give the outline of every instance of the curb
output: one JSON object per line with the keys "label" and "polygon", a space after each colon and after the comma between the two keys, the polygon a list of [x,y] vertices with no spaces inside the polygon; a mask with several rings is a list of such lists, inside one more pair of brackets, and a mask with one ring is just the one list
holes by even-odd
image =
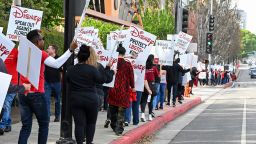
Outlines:
{"label": "curb", "polygon": [[169,122],[173,120],[179,116],[186,112],[192,108],[198,105],[202,102],[200,97],[196,97],[196,98],[185,103],[181,105],[175,106],[177,107],[159,116],[153,120],[142,125],[134,129],[129,131],[121,137],[110,142],[110,144],[128,144],[135,143],[142,138],[153,134],[164,126]]}

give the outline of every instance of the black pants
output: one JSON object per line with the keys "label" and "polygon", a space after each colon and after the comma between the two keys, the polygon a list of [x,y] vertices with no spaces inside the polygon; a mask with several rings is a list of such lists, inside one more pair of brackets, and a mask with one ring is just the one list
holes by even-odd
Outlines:
{"label": "black pants", "polygon": [[108,108],[108,102],[107,101],[109,88],[107,87],[103,87],[104,95],[104,101],[103,106],[104,110],[107,110]]}
{"label": "black pants", "polygon": [[86,142],[87,144],[91,144],[92,143],[95,131],[96,124],[98,112],[98,103],[88,103],[80,102],[76,101],[78,102],[72,104],[72,114],[74,118],[75,126],[75,136],[77,143],[78,144],[83,144],[84,136],[86,136]]}
{"label": "black pants", "polygon": [[152,113],[153,109],[153,102],[154,96],[151,96],[150,102],[148,102],[147,101],[148,97],[148,93],[144,92],[142,94],[141,100],[141,104],[140,102],[141,106],[141,109],[142,113],[145,113],[146,104],[148,103],[149,113],[150,115]]}
{"label": "black pants", "polygon": [[174,103],[176,103],[176,99],[177,95],[178,84],[174,83],[176,84],[168,84],[167,82],[167,87],[168,95],[167,93],[168,99],[168,101],[166,102],[170,103],[171,95],[171,88],[172,90],[173,94],[172,92],[173,96],[172,101]]}
{"label": "black pants", "polygon": [[120,133],[120,134],[124,131],[123,124],[124,122],[125,108],[111,105],[109,105],[109,109],[110,115],[111,123],[110,125],[114,132],[115,131],[116,133]]}

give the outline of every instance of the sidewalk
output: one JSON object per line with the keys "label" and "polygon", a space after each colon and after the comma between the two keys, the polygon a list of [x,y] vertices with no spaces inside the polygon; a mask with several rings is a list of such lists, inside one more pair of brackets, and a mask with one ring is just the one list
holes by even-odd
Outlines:
{"label": "sidewalk", "polygon": [[[200,97],[202,101],[206,100],[209,97],[222,89],[222,87],[210,87],[206,86],[206,87],[193,88],[193,93],[195,94],[190,97],[191,98],[186,98],[184,102],[185,103],[180,106],[179,103],[175,108],[168,106],[164,105],[164,110],[155,110],[154,112],[159,119],[158,115],[162,117],[164,113],[169,112],[175,111],[175,115],[176,113],[176,108],[184,106],[190,101],[196,98],[196,97]],[[119,136],[119,137],[115,135],[111,128],[107,128],[107,129],[102,126],[104,125],[106,118],[106,112],[99,112],[98,117],[95,136],[94,139],[94,143],[97,144],[103,144],[110,143],[114,140],[119,138],[122,136]],[[17,123],[12,126],[12,132],[8,133],[4,133],[6,134],[4,136],[0,136],[0,143],[7,144],[16,144],[18,139],[19,133],[19,131],[21,127],[21,123]],[[60,123],[56,123],[52,122],[53,121],[53,117],[52,116],[49,128],[48,144],[55,144],[55,142],[59,139],[60,131]],[[29,144],[37,144],[38,125],[36,120],[34,118],[33,125],[33,126],[29,141]],[[129,127],[125,127],[125,130],[123,134],[125,135],[128,131],[133,130],[138,127],[147,123],[149,122],[140,122],[138,126],[129,125]],[[73,137],[74,139],[74,135],[73,133]]]}

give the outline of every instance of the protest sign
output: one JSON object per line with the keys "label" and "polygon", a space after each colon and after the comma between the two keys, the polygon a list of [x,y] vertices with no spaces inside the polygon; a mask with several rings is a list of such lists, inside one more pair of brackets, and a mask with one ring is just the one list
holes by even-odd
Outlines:
{"label": "protest sign", "polygon": [[[111,61],[113,63],[111,69],[116,70],[117,70],[118,57],[119,53],[117,52],[110,52],[111,56],[111,60],[107,62],[107,63]],[[115,83],[115,74],[112,81],[112,82],[105,84],[104,85],[104,86],[113,88]]]}
{"label": "protest sign", "polygon": [[126,49],[126,55],[127,57],[131,57],[135,59],[138,57],[139,53],[143,52],[145,50],[149,47],[155,44],[156,36],[141,29],[134,26],[132,26],[129,28],[130,32],[130,38],[126,39],[123,44],[123,45]]}
{"label": "protest sign", "polygon": [[108,49],[113,50],[111,51],[115,51],[119,43],[123,43],[124,40],[130,37],[130,31],[129,29],[127,30],[121,30],[115,31],[110,33],[108,42],[107,46],[108,44]]}
{"label": "protest sign", "polygon": [[38,48],[32,43],[24,37],[20,37],[20,42],[19,49],[17,66],[17,70],[22,76],[26,77],[35,88],[38,89],[39,81],[39,76],[41,67],[42,51]]}
{"label": "protest sign", "polygon": [[0,85],[0,113],[1,111],[2,110],[6,95],[11,81],[12,77],[11,75],[0,72],[0,82],[1,80]]}
{"label": "protest sign", "polygon": [[11,52],[15,45],[12,41],[6,38],[6,36],[4,36],[1,32],[0,35],[0,57],[4,62],[5,60]]}
{"label": "protest sign", "polygon": [[22,36],[26,36],[29,31],[36,29],[40,29],[41,27],[42,18],[43,12],[41,11],[25,8],[21,7],[13,6],[11,8],[8,26],[7,33],[6,37],[7,36],[10,39],[14,41],[19,41],[19,37]]}
{"label": "protest sign", "polygon": [[197,43],[190,43],[188,49],[187,47],[187,51],[188,53],[192,53],[197,52]]}
{"label": "protest sign", "polygon": [[171,41],[161,40],[156,40],[156,46],[155,48],[157,57],[159,58],[159,64],[171,66],[173,65],[174,49],[172,46],[172,42]]}
{"label": "protest sign", "polygon": [[0,27],[0,33],[2,33],[3,29],[3,27]]}
{"label": "protest sign", "polygon": [[185,52],[187,49],[189,45],[191,40],[192,40],[192,36],[189,35],[183,32],[180,32],[177,37],[176,41],[175,42],[175,48],[181,53],[185,53]]}
{"label": "protest sign", "polygon": [[102,49],[97,49],[96,52],[99,58],[98,62],[102,64],[104,68],[105,66],[106,68],[106,66],[110,60],[111,58],[111,51]]}

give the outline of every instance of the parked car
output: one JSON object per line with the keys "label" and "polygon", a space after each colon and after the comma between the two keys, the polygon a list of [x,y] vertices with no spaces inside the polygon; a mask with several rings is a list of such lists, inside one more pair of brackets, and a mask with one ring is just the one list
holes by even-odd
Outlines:
{"label": "parked car", "polygon": [[250,77],[252,78],[256,78],[256,69],[251,69],[250,72]]}

